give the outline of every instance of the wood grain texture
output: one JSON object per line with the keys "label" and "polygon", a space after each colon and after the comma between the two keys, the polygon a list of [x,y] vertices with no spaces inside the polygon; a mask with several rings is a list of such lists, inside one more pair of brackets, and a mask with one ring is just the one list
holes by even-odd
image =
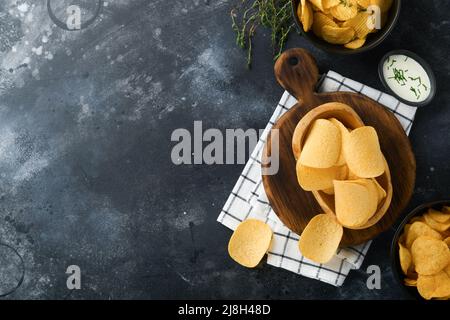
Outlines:
{"label": "wood grain texture", "polygon": [[[391,204],[383,218],[376,224],[370,228],[359,230],[344,229],[344,235],[340,246],[354,245],[362,243],[373,238],[390,227],[397,219],[411,198],[415,182],[416,163],[409,140],[395,115],[373,100],[363,95],[349,92],[315,93],[314,89],[318,79],[318,71],[315,59],[304,49],[292,49],[285,52],[278,60],[275,66],[275,75],[280,85],[297,98],[299,102],[279,119],[272,129],[279,129],[279,169],[276,175],[266,175],[264,166],[262,179],[268,198],[273,209],[283,223],[295,233],[300,234],[313,216],[323,212],[312,193],[302,190],[298,184],[295,169],[296,163],[292,150],[292,138],[295,128],[302,117],[316,107],[329,102],[339,102],[347,104],[353,108],[367,126],[372,126],[377,130],[381,147],[390,168],[393,190],[393,196]],[[271,155],[271,134],[269,134],[263,153],[263,163],[268,163],[268,159]]]}

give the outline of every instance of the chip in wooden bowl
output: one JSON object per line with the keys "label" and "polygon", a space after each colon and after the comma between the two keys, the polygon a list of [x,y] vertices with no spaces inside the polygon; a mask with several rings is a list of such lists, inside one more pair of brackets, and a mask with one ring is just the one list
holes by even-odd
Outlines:
{"label": "chip in wooden bowl", "polygon": [[385,163],[376,131],[373,127],[365,126],[352,131],[344,141],[343,148],[346,161],[350,171],[357,175],[358,177],[367,178],[374,178],[382,175],[385,170]]}

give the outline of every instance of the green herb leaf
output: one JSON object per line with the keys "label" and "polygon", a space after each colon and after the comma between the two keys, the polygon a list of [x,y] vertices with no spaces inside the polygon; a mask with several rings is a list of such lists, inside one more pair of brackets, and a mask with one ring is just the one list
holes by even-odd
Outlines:
{"label": "green herb leaf", "polygon": [[271,30],[271,44],[275,61],[281,55],[289,35],[294,28],[294,23],[291,11],[291,0],[241,0],[239,6],[231,10],[232,27],[236,34],[236,44],[247,52],[247,66],[251,69],[253,54],[253,40],[258,26],[262,26]]}
{"label": "green herb leaf", "polygon": [[394,68],[393,71],[393,76],[392,76],[387,79],[392,79],[396,80],[397,83],[403,86],[406,84],[407,80],[405,76],[405,70]]}
{"label": "green herb leaf", "polygon": [[388,67],[388,70],[398,61],[394,59],[393,59]]}
{"label": "green herb leaf", "polygon": [[417,101],[420,97],[420,90],[417,90],[413,87],[411,87],[410,90],[411,91],[415,94]]}
{"label": "green herb leaf", "polygon": [[422,85],[422,81],[420,76],[419,76],[415,78],[411,77],[409,77],[410,80],[415,81],[419,81],[419,86]]}

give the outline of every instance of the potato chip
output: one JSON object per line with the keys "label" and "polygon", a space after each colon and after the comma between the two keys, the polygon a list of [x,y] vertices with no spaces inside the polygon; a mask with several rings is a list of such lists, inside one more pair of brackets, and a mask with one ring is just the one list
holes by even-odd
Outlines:
{"label": "potato chip", "polygon": [[334,180],[335,200],[335,210],[338,221],[344,226],[349,228],[361,226],[369,220],[376,211],[378,198],[376,193],[375,186],[372,190],[361,184],[350,181],[342,181]]}
{"label": "potato chip", "polygon": [[429,237],[425,236],[421,236],[416,239],[412,245],[411,250],[412,259],[416,270],[419,275],[432,275],[437,273],[443,270],[450,262],[450,252],[448,247],[443,241],[439,240]]}
{"label": "potato chip", "polygon": [[410,253],[408,249],[406,248],[401,244],[399,244],[399,257],[401,268],[404,274],[407,275],[408,273],[408,271],[411,266],[412,262],[412,258]]}
{"label": "potato chip", "polygon": [[346,48],[351,49],[358,49],[362,47],[365,43],[366,42],[366,38],[361,38],[363,39],[356,39],[344,45]]}
{"label": "potato chip", "polygon": [[335,253],[339,245],[343,235],[343,228],[336,220],[334,216],[327,214],[319,214],[312,218],[304,230],[299,241],[299,248],[302,254],[307,258],[318,263],[325,263],[331,260]]}
{"label": "potato chip", "polygon": [[[338,120],[334,118],[332,118],[328,120],[334,124],[334,125],[338,127],[341,133],[341,137],[342,141],[348,136],[349,132],[348,128],[347,128]],[[343,145],[343,141],[341,144],[341,149],[340,153],[339,158],[336,165],[339,166],[341,166],[345,164],[346,163],[345,158],[345,157],[342,145]],[[339,180],[345,180],[343,179],[336,179]]]}
{"label": "potato chip", "polygon": [[423,215],[423,216],[425,220],[425,223],[435,230],[441,232],[443,232],[450,228],[450,221],[445,223],[440,223],[431,218],[430,215],[426,214]]}
{"label": "potato chip", "polygon": [[429,300],[433,298],[439,298],[448,297],[450,294],[450,278],[443,270],[433,275],[419,275],[417,282],[417,288],[421,296],[426,299]]}
{"label": "potato chip", "polygon": [[329,168],[333,166],[337,163],[340,154],[341,144],[341,134],[338,128],[328,120],[322,119],[318,119],[313,123],[310,131],[300,155],[299,160],[302,165],[314,168]]}
{"label": "potato chip", "polygon": [[358,7],[359,5],[362,8],[367,9],[367,8],[370,4],[370,0],[357,0]]}
{"label": "potato chip", "polygon": [[340,4],[341,0],[322,0],[323,8],[326,9],[324,10],[329,9]]}
{"label": "potato chip", "polygon": [[358,14],[358,9],[356,0],[340,0],[340,1],[339,5],[330,8],[330,13],[338,20],[342,21],[346,21],[354,17]]}
{"label": "potato chip", "polygon": [[372,178],[377,177],[383,174],[385,170],[385,161],[381,151],[377,133],[373,127],[365,126],[353,130],[343,142],[345,158],[350,171],[362,178]]}
{"label": "potato chip", "polygon": [[450,206],[443,206],[442,211],[443,212],[449,214],[450,214]]}
{"label": "potato chip", "polygon": [[366,38],[367,36],[373,29],[370,29],[368,25],[367,26],[367,22],[370,17],[370,15],[366,12],[360,12],[353,18],[349,20],[344,22],[343,25],[345,27],[350,27],[354,29],[357,38],[362,39]]}
{"label": "potato chip", "polygon": [[311,28],[313,21],[313,12],[310,3],[306,0],[301,0],[301,5],[298,6],[297,10],[297,14],[299,17],[303,27],[303,31],[308,32]]}
{"label": "potato chip", "polygon": [[450,213],[447,213],[435,210],[431,208],[430,208],[427,213],[428,216],[437,222],[441,223],[445,223],[450,221]]}
{"label": "potato chip", "polygon": [[450,278],[450,264],[449,264],[443,269],[444,273],[445,271],[446,273]]}
{"label": "potato chip", "polygon": [[373,5],[378,6],[383,13],[388,11],[391,7],[393,2],[393,0],[370,0],[370,5]]}
{"label": "potato chip", "polygon": [[313,4],[311,2],[311,7],[314,13],[317,12],[322,12],[320,9]]}
{"label": "potato chip", "polygon": [[347,181],[357,183],[366,187],[371,194],[371,196],[373,199],[377,199],[377,205],[379,204],[382,198],[381,197],[381,192],[378,188],[374,181],[375,179],[364,179],[358,178],[360,179],[353,180],[349,180]]}
{"label": "potato chip", "polygon": [[327,25],[325,25],[322,29],[322,35],[324,40],[332,44],[345,44],[349,42],[353,39],[355,35],[355,30],[354,32],[353,28],[347,27],[342,28],[340,27],[335,27]]}
{"label": "potato chip", "polygon": [[419,277],[417,281],[417,288],[419,293],[423,298],[427,300],[430,300],[434,297],[434,293],[438,287],[438,281],[442,281],[446,275],[445,274],[444,272],[440,272],[439,275],[430,275],[432,276],[419,275]]}
{"label": "potato chip", "polygon": [[313,6],[317,8],[321,11],[324,11],[325,9],[323,5],[323,0],[309,0],[309,1]]}
{"label": "potato chip", "polygon": [[387,194],[385,190],[383,188],[378,182],[375,178],[372,178],[372,180],[376,187],[378,196],[378,203],[381,203],[384,198],[386,198]]}
{"label": "potato chip", "polygon": [[347,178],[348,168],[345,166],[325,168],[313,168],[304,166],[297,160],[296,170],[297,174],[297,178],[300,185],[305,191],[314,191],[328,189],[333,187],[333,180],[343,180]]}
{"label": "potato chip", "polygon": [[313,17],[313,21],[312,28],[314,34],[319,37],[322,38],[322,30],[323,26],[327,25],[335,27],[339,27],[338,26],[333,20],[333,19],[321,12],[315,12]]}
{"label": "potato chip", "polygon": [[407,248],[411,248],[411,247],[413,243],[418,237],[425,236],[433,238],[438,240],[442,240],[442,236],[436,231],[431,228],[426,224],[425,223],[420,221],[417,221],[412,223],[406,236],[406,243],[405,243]]}
{"label": "potato chip", "polygon": [[343,136],[348,135],[348,134],[350,131],[342,122],[335,118],[329,118],[331,119],[327,119],[330,121],[340,129],[341,133]]}
{"label": "potato chip", "polygon": [[[406,224],[404,228],[404,231],[405,237],[406,235],[409,231],[411,227],[411,224]],[[406,242],[406,236],[405,238],[405,244]]]}
{"label": "potato chip", "polygon": [[411,219],[409,222],[411,225],[414,222],[421,222],[425,223],[425,218],[424,220],[423,216],[416,216],[412,218]]}
{"label": "potato chip", "polygon": [[228,246],[228,250],[229,254],[233,260],[242,265],[249,268],[253,268],[257,266],[268,250],[270,246],[272,238],[272,231],[269,226],[260,220],[248,219],[239,224],[231,237]]}
{"label": "potato chip", "polygon": [[364,179],[360,178],[354,181],[358,182],[367,187],[369,192],[371,193],[370,197],[373,199],[376,199],[376,203],[377,207],[383,201],[386,196],[386,192],[384,190],[378,183],[375,178],[369,179]]}
{"label": "potato chip", "polygon": [[407,286],[415,286],[413,287],[417,286],[417,279],[415,279],[405,278],[404,280],[404,284]]}
{"label": "potato chip", "polygon": [[446,243],[450,250],[450,237],[448,237],[443,240],[444,242],[445,243]]}
{"label": "potato chip", "polygon": [[331,188],[320,190],[323,192],[328,195],[334,195],[334,187],[331,187]]}
{"label": "potato chip", "polygon": [[[351,171],[349,168],[348,180],[357,180],[362,178],[358,176],[352,172]],[[344,156],[345,158],[345,154],[344,152]]]}

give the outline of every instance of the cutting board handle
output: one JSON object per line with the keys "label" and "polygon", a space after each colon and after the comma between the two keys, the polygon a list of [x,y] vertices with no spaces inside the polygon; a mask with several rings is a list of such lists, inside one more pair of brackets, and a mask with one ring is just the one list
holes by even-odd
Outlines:
{"label": "cutting board handle", "polygon": [[275,65],[275,76],[280,85],[292,95],[301,103],[311,103],[314,99],[314,92],[316,84],[319,78],[318,68],[315,60],[311,54],[305,49],[296,48],[285,51],[278,59]]}

